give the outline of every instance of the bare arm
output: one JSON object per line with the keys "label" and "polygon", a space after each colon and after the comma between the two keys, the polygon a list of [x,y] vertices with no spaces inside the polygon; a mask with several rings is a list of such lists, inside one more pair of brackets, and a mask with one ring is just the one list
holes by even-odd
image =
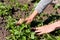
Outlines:
{"label": "bare arm", "polygon": [[48,4],[52,2],[52,0],[41,0],[37,5],[34,11],[30,16],[34,16],[34,17],[39,13],[41,13]]}
{"label": "bare arm", "polygon": [[[34,17],[39,13],[41,13],[46,6],[53,1],[51,0],[41,0],[37,5],[35,9],[31,15],[24,20],[24,22],[25,20],[27,24],[33,21]],[[18,24],[21,22],[19,19]]]}
{"label": "bare arm", "polygon": [[55,28],[56,26],[56,29],[60,29],[60,20],[52,24]]}

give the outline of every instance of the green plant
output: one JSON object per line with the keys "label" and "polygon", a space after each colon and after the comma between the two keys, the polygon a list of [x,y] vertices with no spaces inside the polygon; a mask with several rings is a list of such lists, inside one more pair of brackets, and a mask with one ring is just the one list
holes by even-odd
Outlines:
{"label": "green plant", "polygon": [[5,4],[0,2],[0,16],[3,15],[7,15],[11,13],[11,10],[9,10],[13,8],[9,5],[7,5]]}
{"label": "green plant", "polygon": [[15,25],[16,21],[17,20],[13,19],[10,15],[7,19],[7,26],[6,27],[9,31],[11,35],[10,34],[8,38],[7,36],[7,40],[30,40],[35,39],[35,35],[34,37],[35,33],[33,32],[31,32],[30,25],[23,24],[19,26],[17,26]]}
{"label": "green plant", "polygon": [[57,9],[59,6],[60,8],[60,4],[56,4],[54,8]]}
{"label": "green plant", "polygon": [[21,7],[20,7],[22,11],[27,11],[28,9],[28,4],[23,4],[25,5],[21,5]]}
{"label": "green plant", "polygon": [[[22,25],[18,26],[15,25],[16,21],[17,23],[16,19],[15,19],[11,16],[5,17],[7,18],[6,22],[7,21],[6,29],[8,29],[10,33],[11,34],[7,37],[6,38],[7,40],[59,40],[59,39],[60,36],[57,37],[57,36],[50,34],[52,35],[48,34],[44,34],[43,36],[35,36],[35,33],[31,31],[31,26],[29,25],[31,24],[27,25],[23,23]],[[60,31],[57,31],[54,33],[59,34],[60,32]],[[42,19],[40,22],[41,26],[43,22],[42,23]],[[51,17],[53,22],[54,18],[54,17]],[[53,16],[53,15],[52,14],[52,16]],[[58,39],[57,39],[57,38],[58,38]]]}
{"label": "green plant", "polygon": [[[7,5],[5,3],[1,3],[0,1],[0,16],[3,15],[6,19],[6,28],[9,32],[10,34],[5,38],[8,40],[60,40],[60,30],[58,30],[53,33],[54,35],[51,34],[45,34],[41,36],[37,36],[34,34],[36,33],[31,31],[31,27],[29,23],[29,25],[27,25],[24,23],[21,25],[17,26],[14,24],[18,21],[15,19],[10,15],[9,14],[13,13],[11,11],[13,10],[11,10],[13,7],[19,9],[23,11],[27,11],[28,9],[28,4],[26,4],[22,5],[17,2],[17,0],[10,0],[11,4]],[[51,21],[53,23],[56,19],[60,19],[60,16],[56,15],[52,15],[48,16],[50,15],[40,14],[39,17],[38,15],[36,20],[40,23],[36,26],[43,26],[44,24],[43,16],[44,17],[46,16],[50,18],[48,21]],[[34,6],[36,5],[39,0],[37,0]],[[58,5],[55,5],[56,10],[58,7]],[[9,16],[4,16],[4,15],[8,15]],[[54,36],[56,35],[57,33],[57,36]]]}

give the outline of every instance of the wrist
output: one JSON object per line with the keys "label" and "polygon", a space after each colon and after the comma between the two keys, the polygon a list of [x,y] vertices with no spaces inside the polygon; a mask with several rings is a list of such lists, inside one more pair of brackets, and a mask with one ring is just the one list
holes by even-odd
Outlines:
{"label": "wrist", "polygon": [[28,17],[34,18],[38,13],[36,10]]}
{"label": "wrist", "polygon": [[52,24],[56,29],[60,29],[60,21],[58,21]]}

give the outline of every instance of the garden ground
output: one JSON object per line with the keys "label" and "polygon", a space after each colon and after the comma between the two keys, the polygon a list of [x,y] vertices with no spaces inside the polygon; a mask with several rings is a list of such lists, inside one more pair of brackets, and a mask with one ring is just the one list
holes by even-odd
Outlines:
{"label": "garden ground", "polygon": [[[26,1],[28,0],[18,0],[20,4],[25,5],[23,4],[28,4],[28,10],[26,11],[22,11],[18,8],[17,10],[13,8],[12,10],[12,14],[13,18],[17,19],[18,20],[21,16],[23,18],[27,16],[30,15],[27,13],[30,13],[31,15],[32,11],[31,11],[33,7],[34,9],[34,1],[31,2],[30,0]],[[0,40],[6,40],[5,37],[9,35],[8,29],[7,31],[5,27],[6,25],[6,18],[4,16],[0,16]],[[51,13],[55,14],[58,13],[59,14],[60,13],[60,9],[59,7],[56,11],[54,8],[54,4],[49,4],[43,12],[45,14],[51,15],[49,14]],[[46,16],[44,17],[43,15],[42,18],[44,20],[48,19],[48,17]],[[5,0],[4,1],[4,2],[9,4],[9,1]],[[29,15],[27,15],[27,14],[28,14]]]}

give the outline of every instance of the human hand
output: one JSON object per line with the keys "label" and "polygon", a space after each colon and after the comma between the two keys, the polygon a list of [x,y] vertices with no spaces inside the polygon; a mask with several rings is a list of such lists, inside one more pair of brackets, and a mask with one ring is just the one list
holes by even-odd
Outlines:
{"label": "human hand", "polygon": [[23,23],[25,19],[23,18],[19,19],[19,21],[15,24],[18,25],[19,25]]}
{"label": "human hand", "polygon": [[28,24],[32,22],[34,18],[34,17],[39,13],[35,10],[30,16],[25,19],[23,19],[23,18],[19,20],[16,24],[20,24],[19,25],[23,23],[23,22],[27,22],[25,23]]}
{"label": "human hand", "polygon": [[32,16],[28,17],[25,19],[26,24],[28,24],[32,22],[34,18],[35,17],[30,17]]}
{"label": "human hand", "polygon": [[34,29],[37,34],[37,35],[41,35],[44,34],[49,33],[55,30],[57,28],[53,25],[45,25],[45,26],[33,28],[31,29]]}
{"label": "human hand", "polygon": [[31,23],[33,21],[33,17],[29,16],[31,17],[27,17],[26,19],[23,18],[19,19],[19,20],[16,24],[16,25],[20,25],[24,22],[27,24]]}

